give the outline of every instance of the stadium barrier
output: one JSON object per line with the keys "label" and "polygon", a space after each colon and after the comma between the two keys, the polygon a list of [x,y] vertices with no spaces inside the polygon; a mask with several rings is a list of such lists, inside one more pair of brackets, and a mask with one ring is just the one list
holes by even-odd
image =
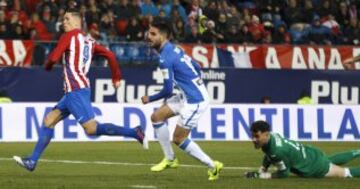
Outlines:
{"label": "stadium barrier", "polygon": [[[250,140],[249,125],[254,121],[259,119],[268,121],[272,126],[272,130],[294,140],[313,141],[360,141],[360,106],[328,105],[307,106],[291,105],[269,105],[237,104],[226,104],[224,105],[211,105],[200,119],[198,127],[194,129],[191,134],[191,138],[198,140],[245,141]],[[50,112],[55,103],[15,103],[11,104],[0,104],[0,142],[27,141],[36,141],[38,137],[38,133],[39,129],[42,125],[42,121],[47,112]],[[139,125],[146,127],[146,133],[150,140],[154,140],[155,136],[154,131],[151,125],[150,116],[154,109],[159,107],[159,104],[151,104],[147,105],[135,104],[103,103],[94,104],[94,110],[96,115],[96,119],[100,122],[108,122],[127,127],[135,127]],[[55,132],[54,141],[115,141],[130,140],[127,138],[102,136],[97,138],[86,136],[82,128],[71,115],[55,127]],[[170,130],[173,130],[177,120],[177,116],[170,119],[168,123]]]}

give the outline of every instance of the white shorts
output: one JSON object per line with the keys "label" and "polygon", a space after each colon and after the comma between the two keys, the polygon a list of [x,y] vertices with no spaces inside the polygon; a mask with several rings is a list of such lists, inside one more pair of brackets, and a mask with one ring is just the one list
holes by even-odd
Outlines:
{"label": "white shorts", "polygon": [[169,107],[176,115],[180,115],[177,124],[178,125],[186,129],[190,129],[190,130],[195,127],[197,127],[198,122],[203,113],[205,112],[209,104],[209,101],[204,101],[199,103],[191,104],[187,103],[185,99],[184,100],[181,94],[177,94],[165,100],[165,104],[169,106]]}

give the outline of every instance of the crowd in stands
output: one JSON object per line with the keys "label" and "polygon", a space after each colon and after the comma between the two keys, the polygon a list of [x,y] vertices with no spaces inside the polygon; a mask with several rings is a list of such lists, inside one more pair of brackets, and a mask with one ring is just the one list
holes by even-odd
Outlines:
{"label": "crowd in stands", "polygon": [[330,45],[337,44],[358,45],[360,37],[359,19],[360,15],[360,0],[355,0],[0,0],[0,39],[29,39],[43,41],[56,40],[62,32],[61,21],[66,8],[75,8],[79,9],[83,19],[83,29],[96,39],[107,42],[120,41],[143,41],[149,24],[156,16],[168,20],[173,30],[173,39],[178,42],[191,43],[228,43],[251,44],[309,44]]}

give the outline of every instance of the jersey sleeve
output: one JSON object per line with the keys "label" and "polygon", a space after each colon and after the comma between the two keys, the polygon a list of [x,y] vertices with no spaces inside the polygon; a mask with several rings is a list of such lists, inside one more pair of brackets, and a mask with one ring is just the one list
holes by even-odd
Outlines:
{"label": "jersey sleeve", "polygon": [[201,73],[200,70],[201,72],[201,67],[197,62],[193,61],[192,60],[192,64],[199,76],[201,79]]}
{"label": "jersey sleeve", "polygon": [[283,160],[281,160],[272,164],[276,167],[277,171],[273,173],[271,177],[274,178],[285,178],[289,176],[290,172],[290,168],[287,166],[285,161]]}
{"label": "jersey sleeve", "polygon": [[66,33],[62,34],[56,46],[51,52],[48,57],[47,61],[45,65],[45,69],[47,70],[51,70],[52,66],[58,62],[62,56],[63,54],[69,46],[69,45],[71,41],[71,36],[73,36],[69,33]]}
{"label": "jersey sleeve", "polygon": [[290,172],[290,167],[288,166],[289,164],[287,159],[286,154],[283,149],[279,149],[275,152],[274,156],[276,157],[272,158],[271,157],[272,164],[276,167],[277,171],[273,173],[271,177],[274,178],[285,178],[289,176]]}
{"label": "jersey sleeve", "polygon": [[272,163],[270,158],[266,155],[264,155],[262,163],[262,166],[267,170],[270,166]]}
{"label": "jersey sleeve", "polygon": [[96,43],[94,45],[94,54],[98,55],[103,56],[108,60],[109,65],[112,75],[112,79],[113,83],[115,83],[121,80],[121,73],[118,62],[117,61],[115,56],[112,52],[101,45],[100,45]]}
{"label": "jersey sleeve", "polygon": [[172,61],[166,59],[164,63],[160,63],[160,66],[159,66],[162,72],[164,80],[164,82],[162,90],[160,92],[149,97],[150,102],[154,101],[171,96],[173,89],[173,81],[174,73],[172,63]]}

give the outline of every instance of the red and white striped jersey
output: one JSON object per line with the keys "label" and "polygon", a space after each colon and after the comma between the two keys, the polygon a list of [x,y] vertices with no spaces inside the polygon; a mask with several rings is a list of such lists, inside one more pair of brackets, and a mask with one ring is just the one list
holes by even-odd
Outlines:
{"label": "red and white striped jersey", "polygon": [[76,29],[71,31],[64,33],[60,38],[57,45],[54,50],[50,53],[46,67],[47,71],[51,69],[52,65],[59,61],[62,56],[63,60],[63,66],[64,86],[65,92],[69,92],[80,89],[85,88],[90,88],[90,83],[87,74],[89,70],[92,58],[94,54],[98,54],[106,57],[108,60],[112,74],[112,79],[114,83],[120,80],[121,76],[119,67],[116,60],[115,55],[104,47],[96,43],[95,40],[87,36],[78,29]]}

